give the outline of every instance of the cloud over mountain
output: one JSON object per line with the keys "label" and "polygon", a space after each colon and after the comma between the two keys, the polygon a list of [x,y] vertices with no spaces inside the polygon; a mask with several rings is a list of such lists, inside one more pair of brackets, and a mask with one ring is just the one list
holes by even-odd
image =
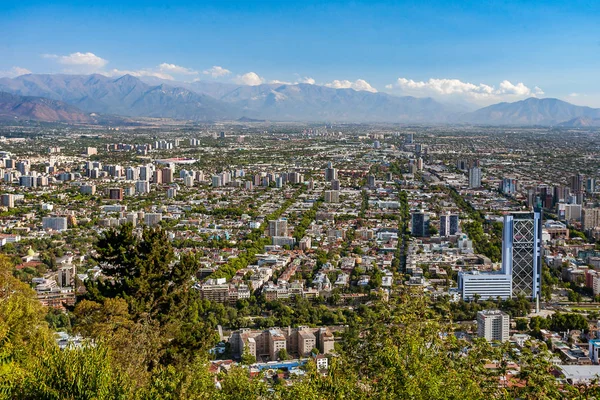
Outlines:
{"label": "cloud over mountain", "polygon": [[265,82],[265,80],[257,74],[254,72],[249,72],[239,76],[235,79],[235,82],[240,84],[252,86],[256,86],[261,84]]}
{"label": "cloud over mountain", "polygon": [[353,89],[359,91],[366,91],[374,93],[378,91],[373,87],[366,81],[362,79],[358,79],[354,82],[347,80],[335,80],[329,83],[326,83],[324,86],[337,89]]}
{"label": "cloud over mountain", "polygon": [[215,66],[203,71],[203,74],[208,75],[209,75],[214,78],[222,77],[231,74],[231,71],[220,66]]}
{"label": "cloud over mountain", "polygon": [[80,52],[76,52],[68,55],[45,54],[41,56],[44,58],[53,59],[60,64],[66,66],[69,71],[84,72],[92,72],[100,70],[108,64],[108,60],[98,56],[93,53],[89,52],[84,53]]}
{"label": "cloud over mountain", "polygon": [[458,79],[432,78],[426,81],[417,81],[401,77],[393,84],[385,85],[388,90],[398,89],[404,94],[423,96],[452,97],[459,98],[467,101],[482,102],[495,102],[503,99],[514,100],[521,98],[533,96],[533,97],[540,96],[544,94],[543,90],[538,87],[530,88],[521,82],[514,84],[508,80],[503,80],[497,87],[482,83],[476,84],[468,82],[464,82]]}

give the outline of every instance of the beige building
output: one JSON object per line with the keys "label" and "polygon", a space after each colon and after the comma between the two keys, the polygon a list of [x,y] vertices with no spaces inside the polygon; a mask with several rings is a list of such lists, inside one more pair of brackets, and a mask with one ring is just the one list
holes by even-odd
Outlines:
{"label": "beige building", "polygon": [[274,361],[278,360],[278,354],[281,349],[285,349],[292,357],[306,357],[310,355],[312,349],[317,348],[323,354],[333,353],[334,347],[334,337],[330,330],[326,327],[318,328],[312,328],[304,326],[296,328],[289,327],[284,329],[273,328],[263,331],[257,330],[243,329],[232,333],[229,339],[232,352],[235,357],[241,357],[245,350],[259,361],[263,361],[267,360]]}
{"label": "beige building", "polygon": [[584,231],[589,231],[595,228],[600,226],[600,208],[584,208],[582,211],[582,227]]}

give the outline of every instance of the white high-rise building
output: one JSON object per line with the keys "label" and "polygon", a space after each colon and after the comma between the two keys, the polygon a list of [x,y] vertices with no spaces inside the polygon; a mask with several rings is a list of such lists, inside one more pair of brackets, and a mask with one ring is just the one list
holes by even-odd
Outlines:
{"label": "white high-rise building", "polygon": [[505,342],[509,339],[510,319],[509,315],[499,310],[484,310],[477,313],[478,336],[484,338],[488,341],[496,341]]}
{"label": "white high-rise building", "polygon": [[481,187],[481,179],[482,175],[481,172],[481,168],[477,166],[475,166],[469,169],[469,188],[477,188]]}

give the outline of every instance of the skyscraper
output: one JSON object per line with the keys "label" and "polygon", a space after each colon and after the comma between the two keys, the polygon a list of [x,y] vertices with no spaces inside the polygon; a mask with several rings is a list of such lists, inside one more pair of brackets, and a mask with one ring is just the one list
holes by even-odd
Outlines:
{"label": "skyscraper", "polygon": [[541,259],[542,225],[541,211],[537,210],[533,212],[516,212],[504,216],[504,223],[502,247],[502,267],[504,272],[512,275],[512,293],[514,297],[521,295],[531,299],[539,298],[541,291]]}
{"label": "skyscraper", "polygon": [[423,211],[419,211],[421,212],[416,212],[412,214],[412,228],[411,232],[413,236],[418,237],[424,237],[429,236],[429,215]]}
{"label": "skyscraper", "polygon": [[591,177],[586,179],[586,191],[589,193],[595,193],[595,178],[591,178]]}
{"label": "skyscraper", "polygon": [[583,191],[584,185],[584,179],[583,175],[579,174],[578,174],[571,177],[570,178],[569,182],[571,191],[574,192],[579,192]]}
{"label": "skyscraper", "polygon": [[477,188],[481,187],[481,168],[477,166],[475,166],[469,169],[469,188]]}
{"label": "skyscraper", "polygon": [[332,164],[333,163],[329,162],[327,167],[325,170],[325,180],[328,182],[338,179],[337,174],[337,169],[333,168]]}
{"label": "skyscraper", "polygon": [[477,313],[478,336],[484,338],[488,341],[495,341],[506,342],[509,338],[510,319],[509,315],[499,310],[484,310]]}
{"label": "skyscraper", "polygon": [[449,214],[444,214],[440,215],[440,236],[443,237],[449,236],[457,234],[459,226],[459,217],[457,214],[453,214],[447,213]]}
{"label": "skyscraper", "polygon": [[276,236],[288,236],[287,221],[287,219],[281,218],[281,219],[269,221],[269,236],[273,237]]}

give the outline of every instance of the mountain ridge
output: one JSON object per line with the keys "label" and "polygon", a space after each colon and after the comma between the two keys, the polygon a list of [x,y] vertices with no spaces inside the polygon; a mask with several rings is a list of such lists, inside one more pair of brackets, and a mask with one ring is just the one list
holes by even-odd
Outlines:
{"label": "mountain ridge", "polygon": [[91,123],[95,121],[90,115],[69,104],[63,102],[42,97],[26,96],[15,95],[4,92],[0,92],[0,120],[32,120],[46,122],[79,123]]}
{"label": "mountain ridge", "polygon": [[151,77],[140,78],[128,74],[118,77],[110,77],[99,74],[83,75],[51,74],[28,74],[13,78],[0,78],[0,91],[20,96],[41,97],[66,103],[87,112],[134,117],[168,118],[196,121],[238,120],[243,117],[252,120],[291,121],[379,122],[440,124],[451,123],[494,125],[523,125],[596,126],[600,115],[600,109],[578,106],[553,98],[530,98],[520,101],[499,103],[468,112],[465,105],[455,105],[443,103],[429,97],[395,96],[380,92],[357,91],[353,89],[337,89],[324,86],[307,84],[268,83],[252,86],[207,81],[177,82]]}

